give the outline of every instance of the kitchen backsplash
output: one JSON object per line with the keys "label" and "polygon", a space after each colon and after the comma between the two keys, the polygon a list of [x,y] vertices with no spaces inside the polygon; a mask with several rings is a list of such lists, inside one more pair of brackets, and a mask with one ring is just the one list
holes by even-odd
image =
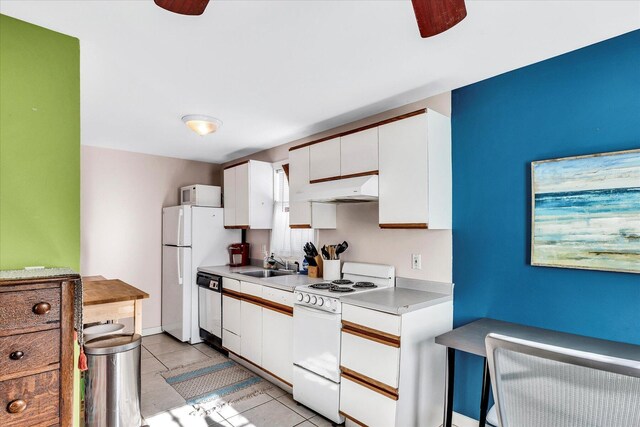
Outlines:
{"label": "kitchen backsplash", "polygon": [[[346,240],[349,244],[348,250],[341,256],[341,260],[388,264],[396,266],[396,277],[445,282],[452,282],[452,230],[406,230],[380,229],[378,225],[378,203],[338,204],[337,215],[337,230],[319,230],[319,247],[325,244],[335,244]],[[251,258],[261,259],[260,249],[262,244],[269,244],[269,230],[247,230],[247,240],[251,245]],[[411,269],[411,254],[420,254],[422,259],[422,270]]]}

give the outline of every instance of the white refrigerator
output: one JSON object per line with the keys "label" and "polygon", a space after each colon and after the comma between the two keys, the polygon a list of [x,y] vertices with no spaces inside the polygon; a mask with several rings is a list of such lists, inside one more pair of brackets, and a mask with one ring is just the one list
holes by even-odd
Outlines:
{"label": "white refrigerator", "polygon": [[181,341],[193,344],[201,342],[199,330],[198,289],[196,282],[197,268],[204,266],[215,266],[229,264],[228,245],[241,241],[241,231],[224,229],[223,208],[202,207],[186,205],[163,208],[162,214],[162,307],[161,316],[162,330],[170,334]]}

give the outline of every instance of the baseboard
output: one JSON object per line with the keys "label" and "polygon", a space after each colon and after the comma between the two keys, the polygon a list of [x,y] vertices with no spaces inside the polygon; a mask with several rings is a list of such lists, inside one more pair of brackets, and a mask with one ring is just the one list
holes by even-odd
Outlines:
{"label": "baseboard", "polygon": [[158,334],[163,332],[161,327],[155,327],[151,328],[146,328],[142,330],[142,336],[146,336]]}
{"label": "baseboard", "polygon": [[452,421],[455,426],[460,427],[477,427],[479,422],[479,421],[461,414],[456,412],[454,412]]}

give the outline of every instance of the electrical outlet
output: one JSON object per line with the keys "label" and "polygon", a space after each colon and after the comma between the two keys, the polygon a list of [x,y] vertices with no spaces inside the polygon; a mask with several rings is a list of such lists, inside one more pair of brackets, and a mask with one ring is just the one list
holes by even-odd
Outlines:
{"label": "electrical outlet", "polygon": [[421,254],[412,254],[412,269],[421,269]]}

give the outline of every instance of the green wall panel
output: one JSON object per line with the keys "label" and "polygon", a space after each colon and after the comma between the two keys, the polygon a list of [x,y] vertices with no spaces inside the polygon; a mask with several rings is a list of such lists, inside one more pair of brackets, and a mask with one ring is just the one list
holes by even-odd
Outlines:
{"label": "green wall panel", "polygon": [[53,266],[66,266],[79,270],[80,244],[80,99],[79,40],[74,38],[5,16],[0,14],[0,269],[10,269],[36,265]]}

